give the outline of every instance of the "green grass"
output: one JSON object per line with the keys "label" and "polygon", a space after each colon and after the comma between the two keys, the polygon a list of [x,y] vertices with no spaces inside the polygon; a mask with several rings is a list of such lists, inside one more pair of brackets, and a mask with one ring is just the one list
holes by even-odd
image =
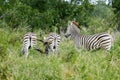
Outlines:
{"label": "green grass", "polygon": [[[30,50],[30,53],[28,58],[26,60],[25,58],[22,54],[21,56],[22,40],[22,36],[24,35],[25,31],[22,32],[18,30],[19,31],[12,31],[14,32],[4,29],[0,29],[0,56],[0,80],[120,80],[120,37],[117,37],[116,41],[115,39],[115,43],[110,52],[107,52],[103,50],[94,51],[90,51],[82,50],[83,49],[77,50],[75,49],[72,41],[70,40],[65,40],[61,42],[60,48],[59,50],[60,54],[58,55],[46,55],[40,54],[40,53],[33,50]],[[43,48],[42,44],[39,43],[41,49],[43,49]],[[39,32],[40,31],[36,32],[39,33]]]}

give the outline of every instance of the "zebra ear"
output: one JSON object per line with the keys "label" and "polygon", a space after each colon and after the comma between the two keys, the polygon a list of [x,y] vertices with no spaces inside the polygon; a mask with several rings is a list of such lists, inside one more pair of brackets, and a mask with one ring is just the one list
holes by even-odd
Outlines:
{"label": "zebra ear", "polygon": [[72,25],[72,21],[68,21],[68,25]]}
{"label": "zebra ear", "polygon": [[44,37],[44,40],[46,40],[46,37]]}
{"label": "zebra ear", "polygon": [[75,25],[80,29],[80,26],[78,22],[74,21],[71,22]]}

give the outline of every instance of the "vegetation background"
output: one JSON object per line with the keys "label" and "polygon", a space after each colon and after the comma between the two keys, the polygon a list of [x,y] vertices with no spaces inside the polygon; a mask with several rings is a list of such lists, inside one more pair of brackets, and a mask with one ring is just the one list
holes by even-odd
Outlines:
{"label": "vegetation background", "polygon": [[[119,34],[120,28],[120,0],[99,0],[95,3],[91,3],[92,0],[71,0],[67,1],[63,0],[0,0],[0,80],[120,80],[120,32]],[[82,49],[78,50],[75,49],[72,41],[69,39],[64,38],[64,34],[66,30],[68,21],[70,20],[74,20],[74,19],[80,23],[81,31],[82,34],[93,34],[101,32],[106,32],[111,33],[114,38],[114,43],[110,52],[105,52],[104,50],[92,51],[87,51]],[[25,60],[25,59],[21,52],[23,36],[23,35],[28,32],[34,32],[38,34],[38,38],[43,39],[43,37],[50,33],[51,32],[56,32],[60,34],[62,38],[60,47],[59,51],[60,55],[47,55],[41,54],[33,49],[31,51],[30,49],[30,54],[27,60]],[[41,42],[37,45],[42,49],[44,49],[44,48]],[[106,4],[106,1],[108,1],[108,4]]]}

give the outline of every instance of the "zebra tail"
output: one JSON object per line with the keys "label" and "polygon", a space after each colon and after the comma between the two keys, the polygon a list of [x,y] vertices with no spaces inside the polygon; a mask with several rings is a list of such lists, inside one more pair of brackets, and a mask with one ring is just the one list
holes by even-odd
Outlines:
{"label": "zebra tail", "polygon": [[44,41],[40,39],[36,39],[39,41],[43,43],[44,43]]}
{"label": "zebra tail", "polygon": [[36,48],[34,49],[41,53],[45,53],[39,48]]}

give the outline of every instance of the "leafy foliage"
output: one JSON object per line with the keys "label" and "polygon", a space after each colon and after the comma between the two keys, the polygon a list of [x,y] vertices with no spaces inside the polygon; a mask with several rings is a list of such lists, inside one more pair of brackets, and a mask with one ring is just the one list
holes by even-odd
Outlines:
{"label": "leafy foliage", "polygon": [[[46,31],[46,32],[55,31],[56,27],[57,29],[57,31],[60,32],[60,27],[61,25],[63,29],[67,24],[67,21],[71,20],[76,19],[80,24],[81,25],[85,27],[91,27],[88,29],[92,30],[91,26],[95,26],[99,28],[97,29],[101,29],[97,32],[103,32],[107,30],[107,28],[110,28],[115,29],[117,26],[116,22],[112,23],[113,20],[114,22],[115,16],[114,12],[113,14],[113,9],[109,6],[105,5],[104,3],[99,1],[100,2],[96,5],[92,5],[88,0],[71,0],[71,2],[69,2],[62,0],[48,0],[44,1],[36,0],[15,0],[14,2],[10,1],[4,4],[2,4],[1,8],[2,12],[1,11],[1,16],[5,14],[6,14],[2,19],[1,21],[5,23],[10,27],[13,28],[19,28],[27,26],[32,32],[35,28],[39,28]],[[99,25],[93,22],[95,21],[93,20],[98,21]],[[100,20],[103,23],[99,23]],[[96,33],[96,31],[93,32]],[[4,1],[2,2],[4,3]],[[97,19],[99,20],[96,20]],[[103,29],[104,28],[106,29]]]}
{"label": "leafy foliage", "polygon": [[[118,6],[119,7],[117,3],[113,4],[113,6],[106,5],[105,3],[99,3],[95,5],[91,4],[88,0],[70,0],[70,2],[69,2],[62,0],[9,0],[6,3],[7,0],[0,0],[0,80],[45,80],[80,80],[78,79],[85,80],[102,80],[100,79],[107,80],[119,80],[120,78],[119,74],[120,72],[120,34],[118,31],[118,35],[112,32],[120,27],[118,27],[119,23],[118,22],[119,14],[113,11],[115,7],[117,12],[119,10]],[[59,32],[61,27],[65,29],[67,27],[67,23],[69,20],[73,20],[74,19],[80,23],[81,29],[82,27],[81,32],[85,34],[94,34],[100,32],[109,32],[113,34],[114,38],[114,43],[110,52],[106,52],[102,50],[96,51],[87,51],[82,49],[78,50],[75,49],[72,41],[71,40],[67,40],[62,36],[61,35],[62,38],[60,46],[59,55],[45,55],[33,50],[30,50],[30,54],[27,60],[25,59],[23,55],[21,57],[22,41],[23,35],[27,32],[32,31],[38,34],[38,38],[43,39],[47,32],[48,33],[52,31],[56,31]],[[44,49],[43,45],[42,44],[38,42],[38,46],[42,49]],[[114,0],[118,2],[120,0]]]}
{"label": "leafy foliage", "polygon": [[114,12],[116,15],[116,19],[115,20],[118,24],[118,30],[120,30],[120,8],[119,4],[120,6],[120,1],[118,0],[113,0],[112,3],[112,7],[115,8]]}

